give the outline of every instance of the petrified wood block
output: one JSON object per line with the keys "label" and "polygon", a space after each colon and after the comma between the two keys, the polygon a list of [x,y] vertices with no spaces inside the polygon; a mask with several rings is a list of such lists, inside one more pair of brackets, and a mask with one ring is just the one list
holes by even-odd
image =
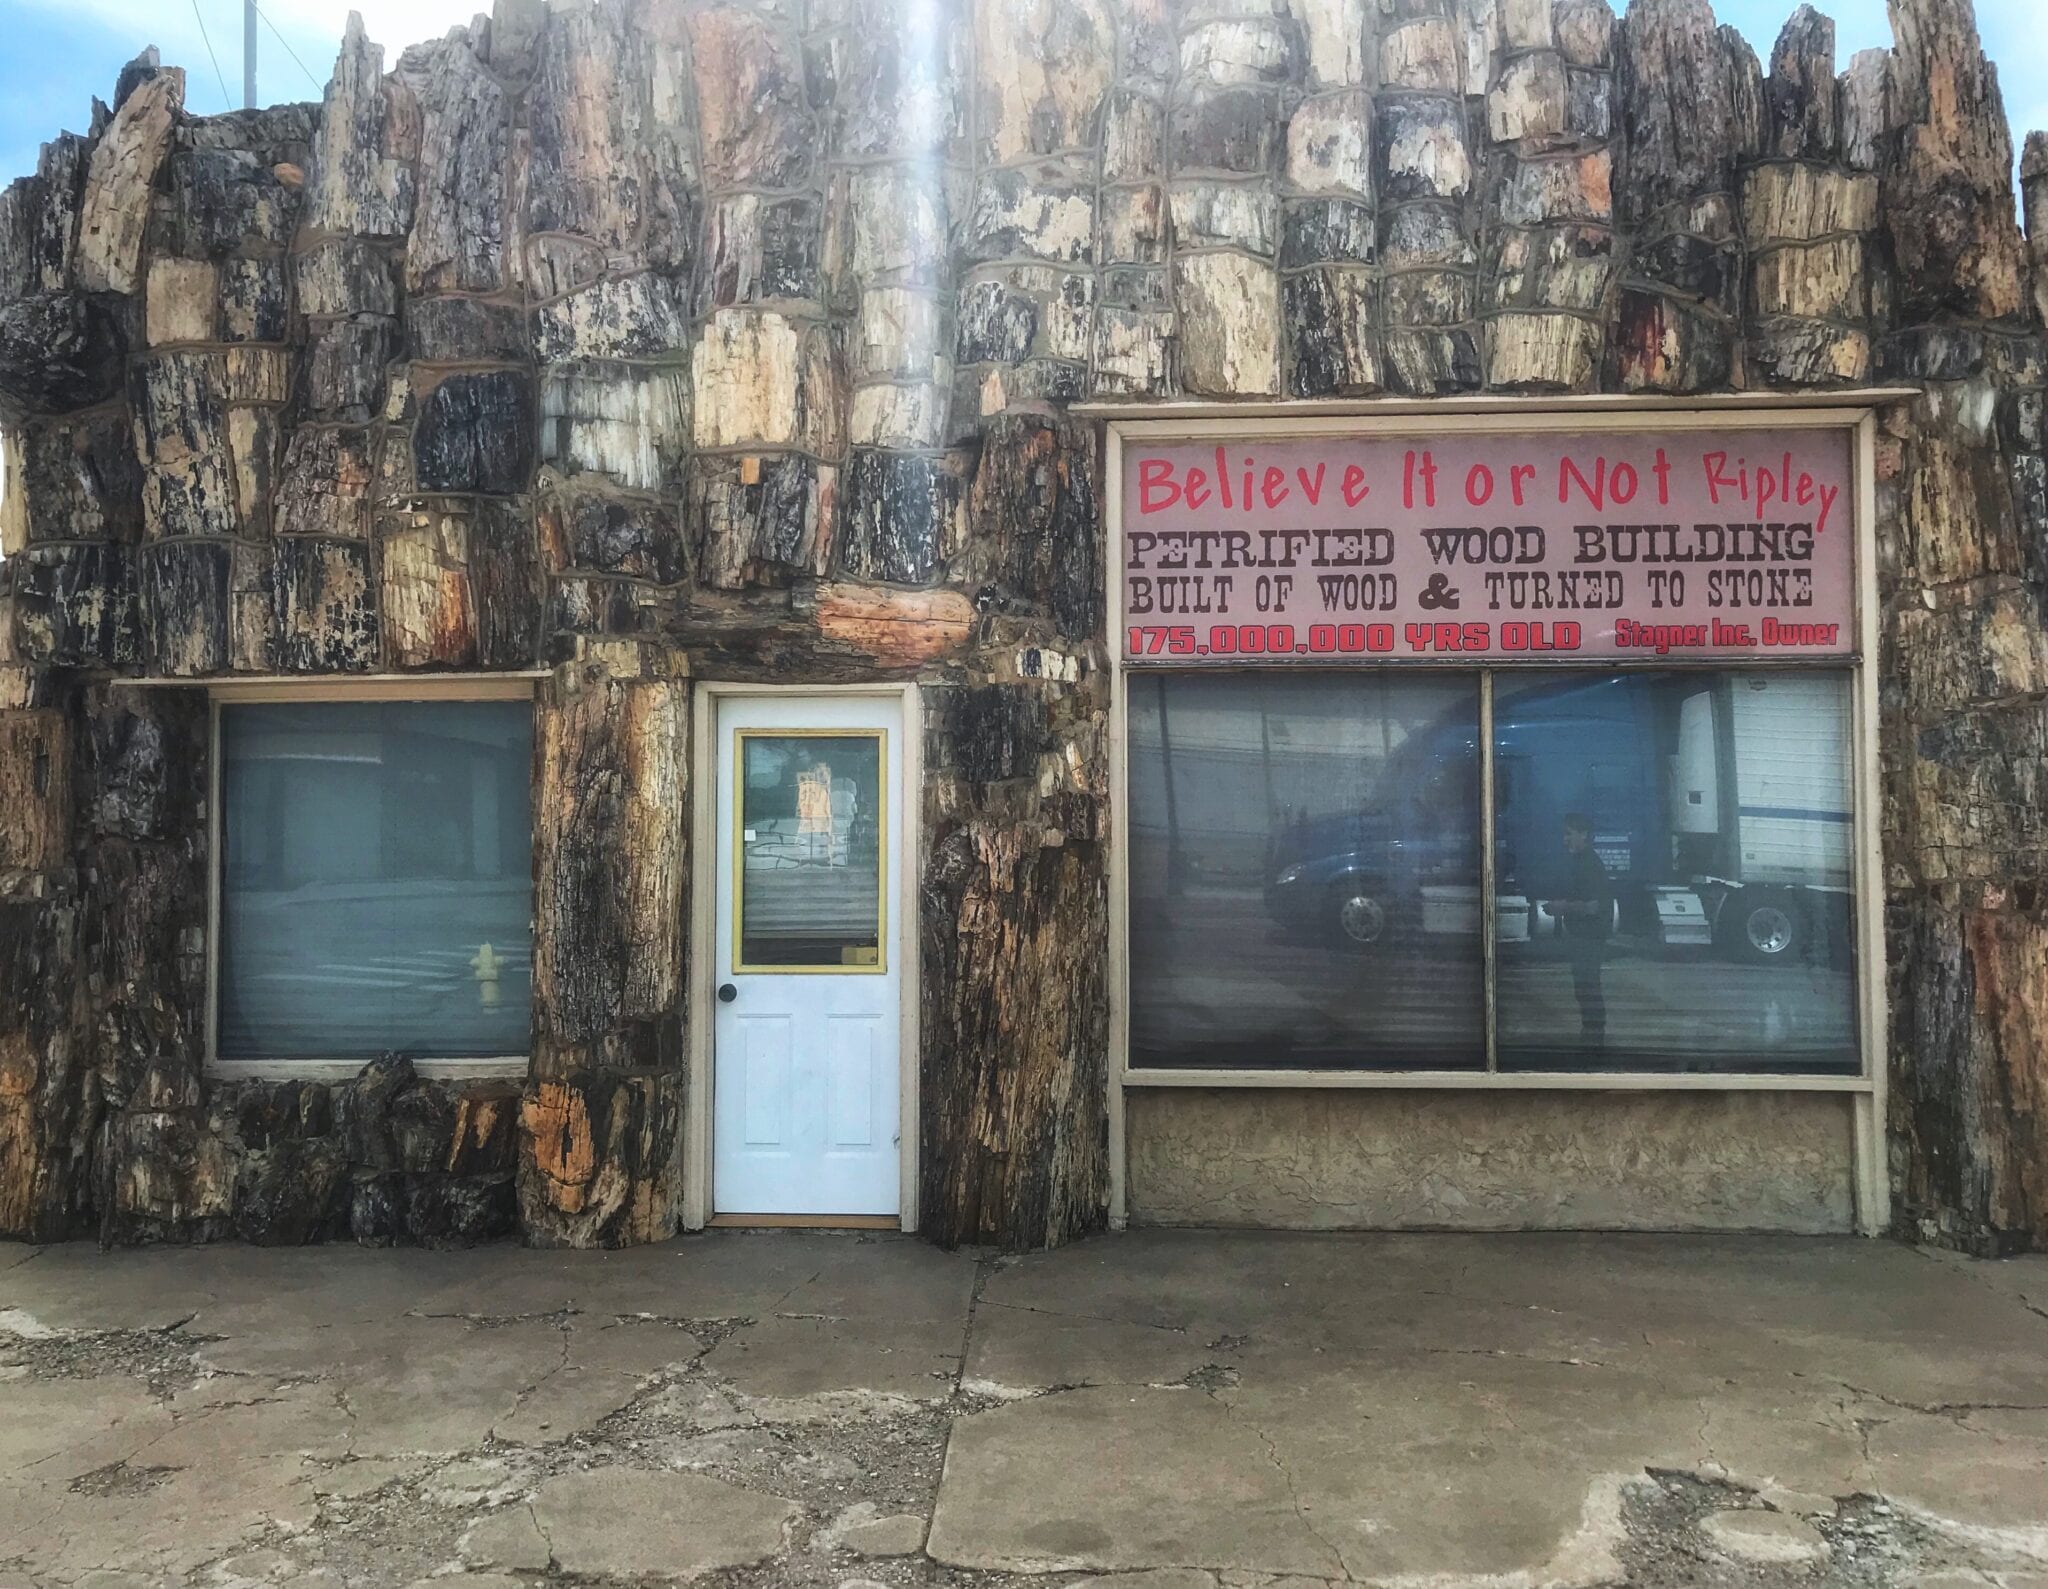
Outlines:
{"label": "petrified wood block", "polygon": [[822,573],[829,560],[838,515],[839,471],[801,453],[779,453],[751,457],[700,456],[691,471],[688,510],[698,580],[718,589],[737,589],[756,583],[784,583],[793,575]]}
{"label": "petrified wood block", "polygon": [[279,671],[299,672],[370,671],[378,662],[378,617],[367,543],[293,537],[276,539],[272,547],[271,594],[276,666]]}
{"label": "petrified wood block", "polygon": [[1106,898],[1092,834],[1068,836],[1004,785],[1036,774],[1040,747],[1049,748],[1044,711],[1026,709],[1023,698],[1047,687],[1022,685],[936,693],[928,714],[926,824],[930,852],[919,922],[924,956],[921,1224],[936,1241],[1038,1246],[1056,1244],[1101,1226],[1107,1168],[1104,1074],[1108,1003]]}
{"label": "petrified wood block", "polygon": [[468,47],[450,42],[439,50],[434,71],[419,91],[424,117],[419,167],[428,177],[416,187],[416,213],[406,255],[406,279],[409,292],[443,289],[487,291],[502,281],[506,227],[506,157],[511,135],[506,93]]}
{"label": "petrified wood block", "polygon": [[171,143],[173,128],[182,111],[184,72],[165,70],[131,91],[93,147],[79,213],[75,266],[79,285],[88,291],[133,292],[141,285],[143,244],[156,180]]}
{"label": "petrified wood block", "polygon": [[670,675],[661,651],[614,642],[594,644],[560,668],[544,689],[537,714],[534,831],[537,924],[533,972],[537,1075],[557,1080],[592,1067],[645,1069],[676,1065],[681,993],[681,900],[686,782],[687,681]]}
{"label": "petrified wood block", "polygon": [[128,548],[113,542],[80,542],[31,547],[7,560],[14,571],[12,648],[23,660],[45,667],[117,666],[135,661],[140,651],[134,569]]}
{"label": "petrified wood block", "polygon": [[535,415],[531,381],[523,372],[506,370],[449,375],[422,397],[413,445],[416,480],[420,490],[515,495],[526,489],[534,461]]}
{"label": "petrified wood block", "polygon": [[352,13],[326,94],[307,181],[306,223],[319,231],[382,238],[404,238],[412,219],[415,177],[407,156],[416,152],[417,125],[409,91],[386,83],[382,75],[383,49],[369,42],[359,18]]}
{"label": "petrified wood block", "polygon": [[118,324],[100,304],[77,292],[38,293],[0,308],[0,409],[53,414],[93,405],[119,390],[127,343]]}
{"label": "petrified wood block", "polygon": [[526,1240],[536,1246],[610,1247],[658,1241],[674,1233],[680,1214],[681,1085],[679,1076],[589,1072],[532,1083],[520,1110],[523,1152],[518,1175],[518,1197]]}

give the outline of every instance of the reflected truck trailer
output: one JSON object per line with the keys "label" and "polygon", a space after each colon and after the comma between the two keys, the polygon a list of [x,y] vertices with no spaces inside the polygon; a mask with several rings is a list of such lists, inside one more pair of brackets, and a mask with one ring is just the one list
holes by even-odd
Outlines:
{"label": "reflected truck trailer", "polygon": [[[1493,716],[1497,939],[1504,945],[1548,937],[1557,927],[1543,902],[1571,896],[1562,832],[1568,813],[1590,818],[1593,845],[1614,889],[1616,934],[1642,943],[1718,952],[1753,963],[1842,960],[1848,954],[1852,834],[1848,726],[1843,677],[1829,672],[1643,673],[1528,680],[1498,675]],[[1395,749],[1371,800],[1361,810],[1297,828],[1283,836],[1267,892],[1268,909],[1283,927],[1368,948],[1397,947],[1404,935],[1478,932],[1477,811],[1450,791],[1476,785],[1476,745],[1468,718],[1424,727]]]}

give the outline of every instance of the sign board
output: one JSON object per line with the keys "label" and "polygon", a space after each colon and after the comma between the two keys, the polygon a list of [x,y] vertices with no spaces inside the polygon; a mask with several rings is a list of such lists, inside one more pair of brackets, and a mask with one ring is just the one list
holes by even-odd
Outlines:
{"label": "sign board", "polygon": [[1147,664],[1277,661],[1618,658],[1640,660],[1845,657],[1855,651],[1853,449],[1846,428],[1448,435],[1438,439],[1373,436],[1125,444],[1122,516],[1123,656]]}

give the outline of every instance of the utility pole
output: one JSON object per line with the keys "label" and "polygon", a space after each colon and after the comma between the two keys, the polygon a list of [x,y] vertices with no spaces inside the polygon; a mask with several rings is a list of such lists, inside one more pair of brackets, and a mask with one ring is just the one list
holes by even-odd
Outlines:
{"label": "utility pole", "polygon": [[258,13],[256,0],[243,0],[243,108],[254,110],[257,102],[256,74]]}

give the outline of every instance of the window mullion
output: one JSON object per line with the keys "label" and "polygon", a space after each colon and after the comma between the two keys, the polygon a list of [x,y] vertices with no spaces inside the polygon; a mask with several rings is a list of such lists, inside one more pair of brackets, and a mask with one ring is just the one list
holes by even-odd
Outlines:
{"label": "window mullion", "polygon": [[1479,911],[1483,967],[1483,1023],[1486,1072],[1498,1071],[1496,920],[1497,898],[1495,819],[1495,767],[1493,721],[1493,670],[1485,669],[1480,672],[1479,726],[1481,787],[1481,870]]}

